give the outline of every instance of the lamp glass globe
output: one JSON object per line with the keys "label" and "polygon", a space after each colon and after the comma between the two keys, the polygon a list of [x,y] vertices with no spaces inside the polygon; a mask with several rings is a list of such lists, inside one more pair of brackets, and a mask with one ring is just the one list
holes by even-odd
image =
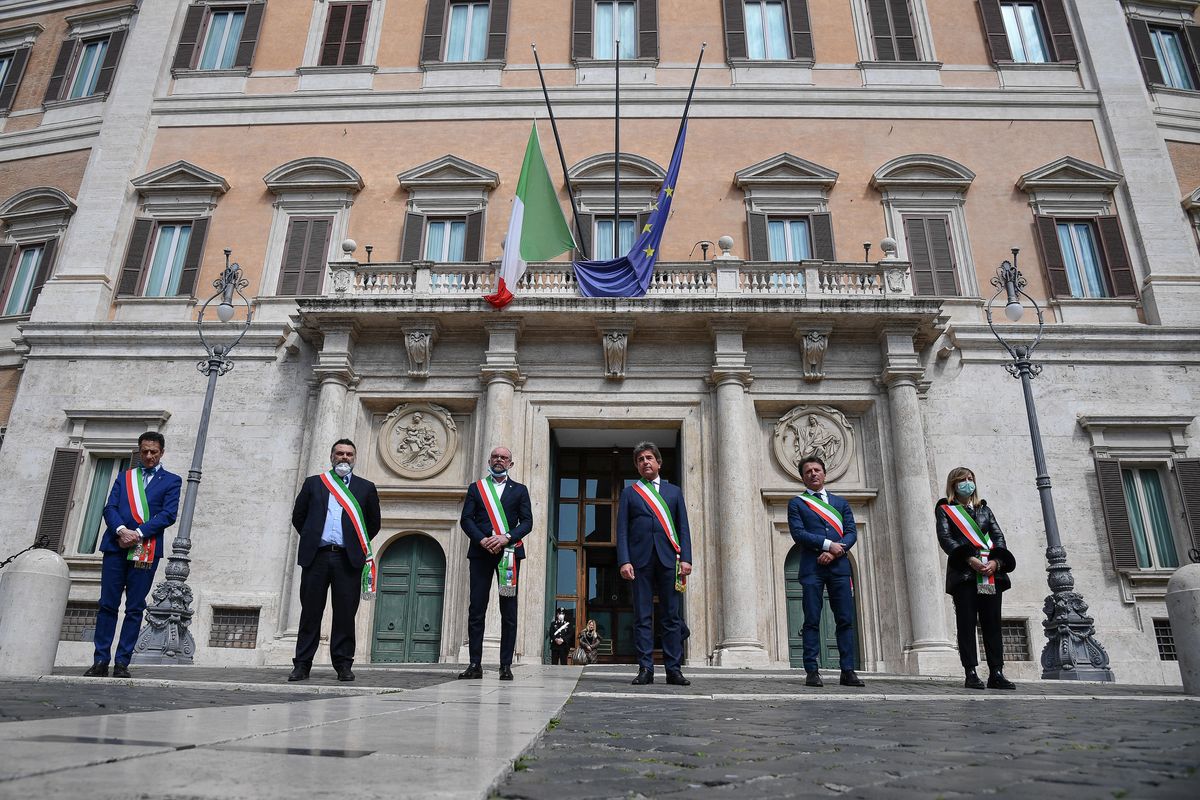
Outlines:
{"label": "lamp glass globe", "polygon": [[1023,315],[1024,309],[1022,304],[1018,300],[1014,300],[1005,306],[1005,316],[1012,322],[1016,322],[1020,320]]}
{"label": "lamp glass globe", "polygon": [[235,309],[231,302],[226,301],[219,304],[217,308],[217,315],[219,320],[224,323],[231,321],[235,313]]}

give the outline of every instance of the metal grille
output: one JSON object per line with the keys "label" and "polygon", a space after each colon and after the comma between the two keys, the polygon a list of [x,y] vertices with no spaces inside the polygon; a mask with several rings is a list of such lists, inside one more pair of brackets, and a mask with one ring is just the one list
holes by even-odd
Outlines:
{"label": "metal grille", "polygon": [[[1028,631],[1026,621],[1022,619],[1007,619],[1001,621],[1001,627],[1003,647],[1003,657],[1006,662],[1031,661]],[[979,653],[985,652],[981,634],[977,631],[978,640],[977,645]]]}
{"label": "metal grille", "polygon": [[1166,619],[1153,619],[1154,631],[1160,659],[1164,661],[1178,661],[1177,653],[1170,621]]}
{"label": "metal grille", "polygon": [[209,647],[252,649],[256,648],[259,620],[259,608],[218,608],[214,607],[209,643]]}
{"label": "metal grille", "polygon": [[69,601],[66,607],[60,631],[60,641],[91,641],[93,637],[99,603],[91,602]]}

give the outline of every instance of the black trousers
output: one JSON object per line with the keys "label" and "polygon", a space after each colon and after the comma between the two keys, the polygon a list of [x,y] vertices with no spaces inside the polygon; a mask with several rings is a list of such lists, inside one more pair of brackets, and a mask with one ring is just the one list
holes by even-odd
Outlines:
{"label": "black trousers", "polygon": [[[480,664],[482,659],[482,648],[486,613],[489,603],[491,588],[500,559],[498,555],[481,558],[469,558],[470,601],[468,615],[469,660],[471,664]],[[501,619],[500,666],[511,666],[515,645],[517,629],[517,595],[509,597],[499,596],[499,607]],[[520,584],[519,574],[521,561],[517,560],[515,567],[518,588]]]}
{"label": "black trousers", "polygon": [[321,624],[328,596],[332,596],[332,623],[330,635],[331,662],[335,668],[352,666],[356,647],[354,623],[361,596],[361,569],[351,565],[345,551],[319,550],[309,567],[303,568],[300,587],[301,611],[294,664],[310,666],[319,644]]}
{"label": "black trousers", "polygon": [[979,664],[975,630],[977,622],[984,642],[986,662],[991,672],[1003,669],[1003,646],[1001,625],[1002,607],[1002,594],[998,592],[993,595],[981,595],[977,593],[975,583],[970,581],[954,586],[951,593],[954,603],[957,633],[957,640],[961,663],[965,669],[973,669]]}
{"label": "black trousers", "polygon": [[569,650],[569,646],[565,644],[562,647],[551,644],[551,665],[566,665]]}

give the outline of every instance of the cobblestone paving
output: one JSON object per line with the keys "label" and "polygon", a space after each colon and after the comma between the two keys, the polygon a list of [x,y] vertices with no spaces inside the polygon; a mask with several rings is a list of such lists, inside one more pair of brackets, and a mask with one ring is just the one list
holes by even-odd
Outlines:
{"label": "cobblestone paving", "polygon": [[[129,667],[134,679],[281,685],[295,687],[331,685],[346,689],[362,687],[402,689],[419,688],[452,679],[464,667],[451,664],[424,664],[420,665],[372,666],[357,666],[353,668],[357,679],[353,682],[339,682],[332,666],[314,666],[308,681],[290,684],[287,679],[292,666],[254,667],[134,666]],[[55,667],[54,675],[81,676],[87,665],[77,668]]]}
{"label": "cobblestone paving", "polygon": [[[1179,700],[1179,691],[1160,687],[1022,684],[1017,694],[966,691],[952,683],[871,680],[866,690],[841,689],[828,680],[826,690],[801,689],[792,678],[704,679],[703,673],[689,670],[692,687],[633,687],[609,674],[587,673],[558,720],[494,795],[506,799],[725,797],[955,798],[985,794],[1003,797],[1140,798],[1200,798],[1200,703]],[[821,699],[820,691],[830,694],[868,693],[861,699]],[[644,694],[636,703],[609,695],[627,690]],[[761,700],[721,699],[723,694],[758,694]],[[1057,699],[1064,695],[1101,695],[1113,699]],[[932,699],[902,699],[931,694],[946,695]],[[1145,698],[1118,699],[1135,693]]]}

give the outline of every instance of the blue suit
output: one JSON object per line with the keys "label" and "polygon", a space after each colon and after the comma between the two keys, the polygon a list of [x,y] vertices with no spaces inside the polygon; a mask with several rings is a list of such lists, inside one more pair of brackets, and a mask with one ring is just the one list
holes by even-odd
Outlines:
{"label": "blue suit", "polygon": [[[668,673],[681,671],[682,645],[679,593],[674,589],[676,554],[659,521],[632,485],[621,492],[617,518],[617,565],[629,564],[634,568],[633,595],[636,617],[634,632],[640,667],[653,672],[653,599],[656,592],[660,600],[664,665]],[[692,560],[690,532],[685,504],[681,489],[660,478],[659,493],[670,511],[680,542],[679,560],[691,564]]]}
{"label": "blue suit", "polygon": [[825,540],[841,544],[847,554],[857,541],[856,525],[850,505],[841,497],[827,492],[827,502],[842,515],[843,533],[840,537],[836,529],[799,497],[792,498],[788,506],[788,522],[791,536],[802,547],[798,577],[803,589],[804,622],[803,631],[803,655],[805,670],[812,671],[818,668],[819,644],[819,628],[824,592],[828,591],[836,625],[841,670],[855,670],[856,652],[854,627],[855,611],[849,559],[845,554],[827,565],[818,564],[818,558],[823,551]]}
{"label": "blue suit", "polygon": [[[106,528],[99,547],[103,555],[100,599],[94,635],[94,663],[109,664],[121,597],[125,594],[125,614],[115,657],[115,663],[127,665],[131,659],[140,628],[147,597],[164,550],[164,530],[175,522],[179,504],[182,479],[160,466],[146,486],[147,511],[150,517],[139,525],[134,519],[125,484],[126,472],[122,471],[116,479],[104,509]],[[140,529],[145,542],[154,544],[154,558],[151,568],[141,568],[128,559],[129,550],[119,545],[116,530],[122,526],[134,531]]]}

